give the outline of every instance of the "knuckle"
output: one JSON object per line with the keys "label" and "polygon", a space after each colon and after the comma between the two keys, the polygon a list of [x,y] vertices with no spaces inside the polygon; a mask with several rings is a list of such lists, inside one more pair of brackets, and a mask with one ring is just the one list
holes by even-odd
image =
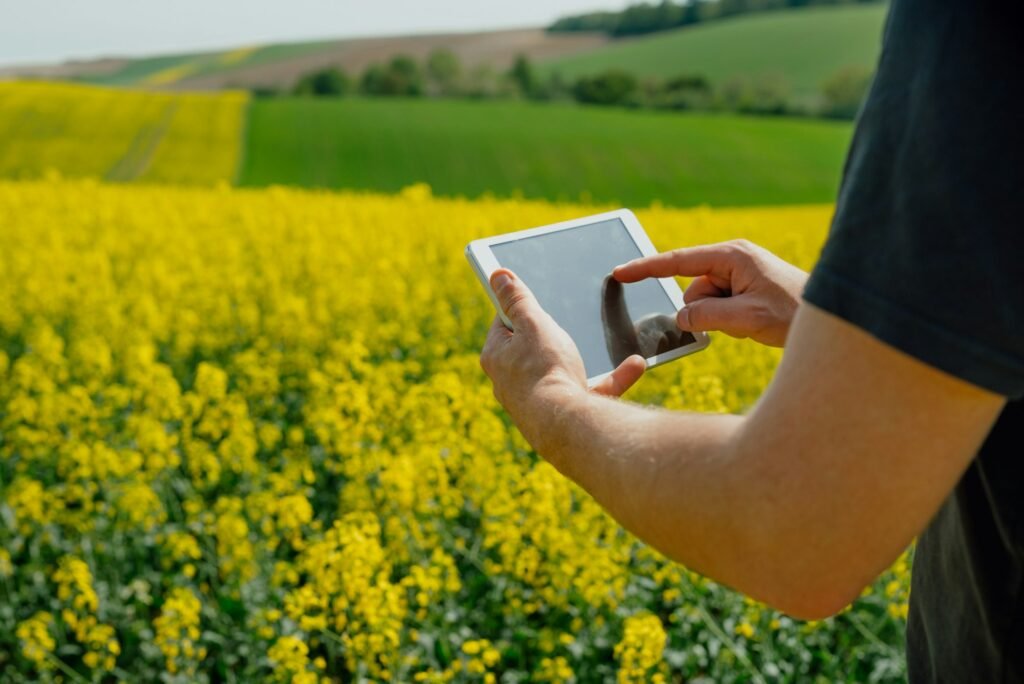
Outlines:
{"label": "knuckle", "polygon": [[700,328],[702,327],[705,320],[705,305],[702,300],[698,300],[686,305],[686,309],[688,310],[688,319],[691,327]]}
{"label": "knuckle", "polygon": [[757,251],[757,246],[750,241],[744,238],[740,238],[728,241],[727,247],[731,255],[741,258],[746,258],[751,256]]}
{"label": "knuckle", "polygon": [[528,297],[523,291],[514,291],[507,294],[503,300],[505,303],[506,313],[511,315],[514,311],[519,312],[522,308]]}
{"label": "knuckle", "polygon": [[764,330],[772,325],[775,319],[774,313],[769,305],[764,302],[757,302],[753,304],[748,312],[749,322],[749,327],[754,331]]}
{"label": "knuckle", "polygon": [[674,264],[682,261],[686,258],[690,251],[688,248],[676,248],[671,250],[668,254],[669,254],[670,261]]}

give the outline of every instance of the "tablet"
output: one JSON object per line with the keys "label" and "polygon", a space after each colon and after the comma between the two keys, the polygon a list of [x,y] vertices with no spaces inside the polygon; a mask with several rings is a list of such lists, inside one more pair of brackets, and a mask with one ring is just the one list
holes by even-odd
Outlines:
{"label": "tablet", "polygon": [[641,354],[652,367],[703,349],[710,343],[707,334],[683,332],[676,325],[676,312],[684,306],[682,292],[673,278],[649,279],[637,283],[622,284],[610,276],[614,267],[636,258],[656,254],[656,250],[634,214],[626,208],[598,215],[473,241],[466,248],[467,257],[506,326],[512,328],[489,285],[490,274],[500,267],[508,268],[525,282],[543,307],[574,341],[582,357],[590,385],[597,383],[632,354]]}

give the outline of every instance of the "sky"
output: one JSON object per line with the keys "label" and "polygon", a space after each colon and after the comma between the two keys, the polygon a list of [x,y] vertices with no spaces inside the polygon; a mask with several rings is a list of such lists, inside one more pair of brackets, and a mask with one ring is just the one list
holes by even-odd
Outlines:
{"label": "sky", "polygon": [[309,39],[540,26],[566,14],[602,9],[618,9],[630,3],[626,0],[516,0],[507,3],[490,0],[379,0],[373,1],[327,0],[0,0],[0,64],[54,63],[72,58],[91,58],[103,56],[137,56]]}

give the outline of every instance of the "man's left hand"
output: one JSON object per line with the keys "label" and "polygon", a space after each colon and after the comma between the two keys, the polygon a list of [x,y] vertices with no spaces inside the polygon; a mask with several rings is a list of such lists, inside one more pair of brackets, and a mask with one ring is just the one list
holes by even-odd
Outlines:
{"label": "man's left hand", "polygon": [[[572,339],[542,308],[526,284],[507,269],[499,269],[491,275],[490,284],[513,329],[509,330],[497,316],[489,331],[486,344],[481,355],[481,365],[493,383],[495,396],[508,412],[527,439],[537,449],[543,443],[545,418],[559,409],[561,405],[587,392],[587,377],[582,358]],[[628,358],[590,391],[607,396],[620,396],[641,377],[646,367],[646,361],[637,354]]]}

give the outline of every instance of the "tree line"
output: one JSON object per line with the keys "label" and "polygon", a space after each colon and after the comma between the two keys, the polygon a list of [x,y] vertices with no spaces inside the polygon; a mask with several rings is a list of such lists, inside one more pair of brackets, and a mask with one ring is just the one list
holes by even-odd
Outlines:
{"label": "tree line", "polygon": [[[356,95],[375,97],[438,97],[488,99],[515,98],[539,101],[575,101],[582,104],[668,110],[721,111],[766,115],[811,115],[838,118],[853,118],[870,82],[871,73],[862,67],[845,67],[822,83],[817,105],[811,106],[794,104],[789,85],[784,76],[767,74],[756,77],[736,77],[715,85],[700,74],[682,74],[666,79],[641,78],[627,71],[614,69],[569,80],[554,72],[546,76],[541,74],[527,57],[520,55],[508,70],[500,71],[486,64],[466,70],[456,54],[447,49],[437,49],[422,62],[406,55],[398,55],[388,61],[369,65],[357,78],[336,67],[319,69],[302,76],[287,94],[302,96],[333,97]],[[285,93],[263,88],[256,95],[271,96]]]}
{"label": "tree line", "polygon": [[638,35],[673,29],[709,21],[746,14],[786,8],[823,5],[860,4],[881,1],[877,0],[688,0],[681,2],[663,0],[658,4],[645,2],[632,5],[621,11],[602,11],[564,17],[557,20],[546,29],[550,32],[600,32],[615,37]]}

